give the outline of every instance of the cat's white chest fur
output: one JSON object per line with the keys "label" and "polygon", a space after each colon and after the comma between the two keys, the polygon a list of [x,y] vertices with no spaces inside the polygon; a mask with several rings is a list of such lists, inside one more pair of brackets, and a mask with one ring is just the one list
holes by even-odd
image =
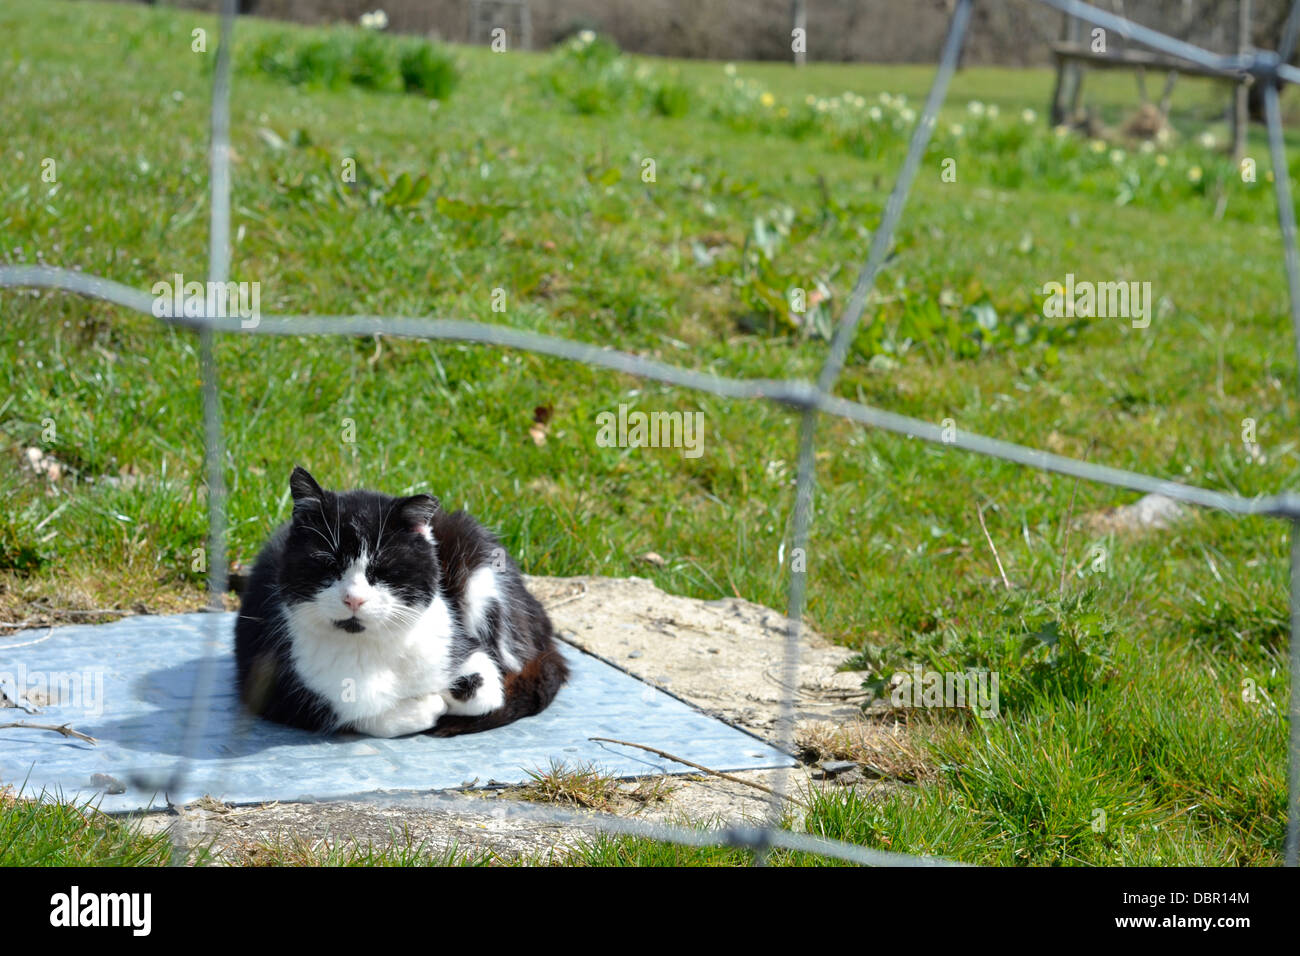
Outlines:
{"label": "cat's white chest fur", "polygon": [[408,623],[407,618],[391,628],[372,623],[360,634],[341,630],[312,610],[313,602],[289,610],[293,665],[306,686],[329,702],[341,723],[354,725],[358,731],[377,736],[394,736],[428,729],[447,708],[442,694],[455,680],[452,653],[456,625],[442,596],[436,596],[429,607]]}
{"label": "cat's white chest fur", "polygon": [[[478,650],[459,662],[454,657],[458,626],[444,598],[438,594],[422,612],[405,605],[389,588],[370,584],[366,575],[367,556],[363,553],[335,582],[306,603],[292,605],[287,612],[293,664],[303,684],[330,703],[340,724],[373,736],[392,737],[429,730],[444,712],[479,716],[505,704],[502,672],[490,655]],[[483,624],[489,606],[501,598],[491,569],[484,568],[473,574],[465,608],[467,626],[474,632]],[[475,690],[466,699],[451,694],[454,682],[463,677],[477,677]],[[340,621],[351,618],[362,629],[353,631],[338,627]],[[507,655],[507,666],[514,664],[513,655]]]}

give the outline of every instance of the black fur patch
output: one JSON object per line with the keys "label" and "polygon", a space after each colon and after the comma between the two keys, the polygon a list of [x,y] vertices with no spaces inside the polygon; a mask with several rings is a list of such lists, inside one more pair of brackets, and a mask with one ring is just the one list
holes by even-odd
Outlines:
{"label": "black fur patch", "polygon": [[470,700],[483,684],[483,677],[477,673],[460,676],[451,686],[450,691],[452,696],[461,701]]}

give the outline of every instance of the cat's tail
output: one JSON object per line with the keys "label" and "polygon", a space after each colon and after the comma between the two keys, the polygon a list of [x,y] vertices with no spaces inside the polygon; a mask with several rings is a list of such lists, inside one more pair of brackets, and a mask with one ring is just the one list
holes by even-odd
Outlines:
{"label": "cat's tail", "polygon": [[429,733],[435,736],[446,737],[492,729],[538,713],[549,705],[569,676],[568,666],[558,649],[550,645],[533,658],[518,672],[507,674],[505,680],[505,704],[498,709],[479,716],[453,715],[443,716]]}

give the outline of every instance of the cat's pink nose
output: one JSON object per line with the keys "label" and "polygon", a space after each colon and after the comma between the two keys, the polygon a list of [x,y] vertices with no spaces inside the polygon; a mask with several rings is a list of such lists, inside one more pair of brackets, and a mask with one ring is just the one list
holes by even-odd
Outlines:
{"label": "cat's pink nose", "polygon": [[365,603],[365,598],[359,596],[347,595],[343,597],[343,601],[354,613],[358,611],[361,606]]}

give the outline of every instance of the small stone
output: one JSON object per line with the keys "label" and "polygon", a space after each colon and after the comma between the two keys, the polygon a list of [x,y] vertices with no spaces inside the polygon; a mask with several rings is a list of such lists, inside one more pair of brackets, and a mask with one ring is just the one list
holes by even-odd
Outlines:
{"label": "small stone", "polygon": [[256,128],[255,132],[258,136],[267,146],[276,151],[281,151],[287,148],[287,143],[274,131],[267,127],[262,126]]}
{"label": "small stone", "polygon": [[628,653],[627,657],[630,659],[635,659],[639,658],[643,656],[643,652],[639,650],[635,650]]}
{"label": "small stone", "polygon": [[1177,501],[1162,495],[1153,493],[1144,496],[1132,504],[1107,510],[1087,517],[1084,523],[1094,530],[1106,532],[1119,531],[1134,531],[1148,529],[1166,529],[1183,517],[1187,509]]}
{"label": "small stone", "polygon": [[827,777],[833,777],[843,773],[857,769],[858,765],[855,761],[849,761],[838,760],[836,761],[822,761],[819,765],[820,769],[825,773]]}
{"label": "small stone", "polygon": [[90,779],[91,785],[102,790],[106,793],[112,795],[122,794],[126,792],[126,786],[115,778],[110,775],[103,773],[94,773]]}

